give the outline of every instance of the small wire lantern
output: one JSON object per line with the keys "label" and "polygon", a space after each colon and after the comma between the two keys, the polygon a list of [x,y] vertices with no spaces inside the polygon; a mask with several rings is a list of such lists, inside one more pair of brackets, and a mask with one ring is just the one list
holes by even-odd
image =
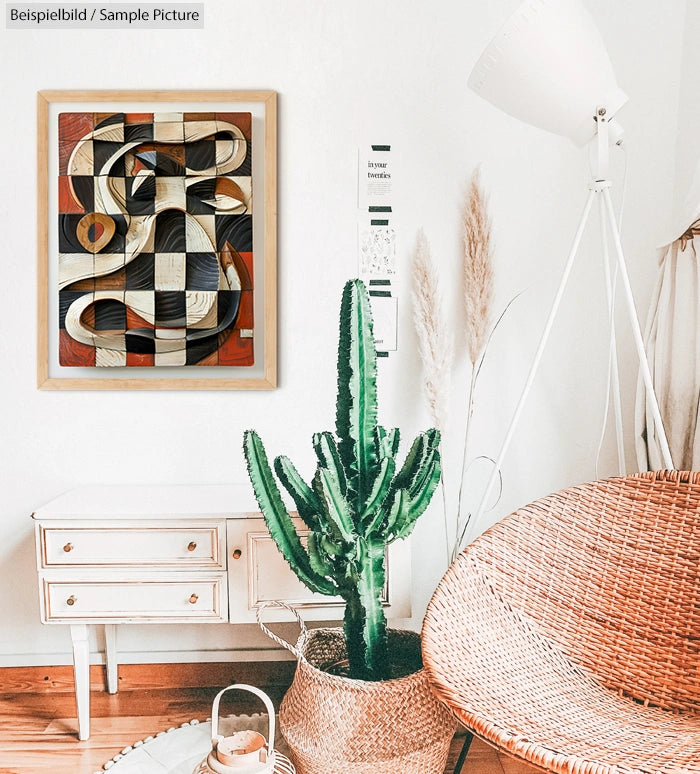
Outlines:
{"label": "small wire lantern", "polygon": [[[243,684],[235,684],[223,689],[215,697],[212,708],[212,751],[196,767],[193,774],[296,774],[296,769],[288,758],[274,749],[275,727],[275,712],[270,698],[258,688]],[[243,690],[253,693],[264,702],[268,715],[268,738],[253,730],[244,730],[227,737],[218,733],[220,700],[224,693],[232,690]]]}

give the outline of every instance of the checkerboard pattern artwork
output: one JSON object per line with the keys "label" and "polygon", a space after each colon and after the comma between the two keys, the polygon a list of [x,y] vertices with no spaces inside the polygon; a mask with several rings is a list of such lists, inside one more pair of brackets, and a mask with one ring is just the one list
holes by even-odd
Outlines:
{"label": "checkerboard pattern artwork", "polygon": [[59,169],[58,192],[59,363],[63,366],[253,366],[253,274],[251,140],[251,114],[218,112],[166,113],[103,113],[71,112],[58,116]]}

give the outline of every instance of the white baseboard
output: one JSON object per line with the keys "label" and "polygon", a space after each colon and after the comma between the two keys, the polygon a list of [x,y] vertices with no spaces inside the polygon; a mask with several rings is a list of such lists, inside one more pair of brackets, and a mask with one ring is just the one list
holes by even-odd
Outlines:
{"label": "white baseboard", "polygon": [[[266,649],[191,651],[151,651],[117,652],[117,659],[120,664],[164,663],[208,663],[223,662],[280,661],[294,660],[289,652],[282,648]],[[72,665],[72,653],[67,652],[48,654],[0,654],[0,667],[53,666]],[[104,665],[105,661],[103,652],[92,652],[90,656],[90,664]]]}

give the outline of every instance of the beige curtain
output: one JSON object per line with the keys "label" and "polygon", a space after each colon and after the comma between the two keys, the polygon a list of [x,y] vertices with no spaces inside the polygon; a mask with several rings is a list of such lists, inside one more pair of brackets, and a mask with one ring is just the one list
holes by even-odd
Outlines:
{"label": "beige curtain", "polygon": [[[686,470],[700,469],[700,431],[698,414],[700,394],[700,279],[697,259],[700,254],[700,222],[697,208],[695,214],[685,221],[685,230],[675,231],[683,235],[664,248],[660,262],[659,276],[651,301],[645,335],[646,351],[675,468]],[[654,423],[646,402],[646,391],[641,377],[638,381],[635,424],[637,457],[640,469],[659,469],[664,467]]]}

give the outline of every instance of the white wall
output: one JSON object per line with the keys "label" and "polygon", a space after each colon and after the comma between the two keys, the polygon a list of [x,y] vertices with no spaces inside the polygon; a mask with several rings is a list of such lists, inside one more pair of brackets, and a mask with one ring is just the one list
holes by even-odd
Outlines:
{"label": "white wall", "polygon": [[697,75],[700,70],[700,47],[697,42],[700,38],[700,7],[698,3],[688,2],[684,30],[682,67],[680,85],[680,98],[678,116],[678,135],[676,161],[676,194],[675,199],[677,207],[681,206],[690,187],[697,167],[700,162],[700,102],[697,98]]}
{"label": "white wall", "polygon": [[[273,0],[245,3],[207,0],[207,30],[194,32],[0,31],[4,94],[2,203],[3,307],[0,347],[2,405],[0,471],[0,663],[56,663],[67,658],[69,638],[63,627],[41,627],[39,620],[30,512],[63,490],[85,483],[219,483],[245,480],[240,444],[243,428],[256,426],[273,452],[287,451],[307,471],[311,466],[310,433],[333,426],[337,305],[343,280],[356,274],[356,148],[364,142],[391,142],[399,157],[396,199],[401,223],[400,352],[381,365],[382,419],[409,434],[426,425],[407,292],[409,254],[417,226],[425,227],[448,282],[452,324],[457,328],[458,215],[461,192],[473,168],[480,163],[491,198],[497,248],[497,306],[525,289],[494,343],[477,402],[474,452],[494,455],[532,355],[586,191],[586,163],[581,153],[563,140],[516,123],[465,90],[471,64],[514,4],[448,0],[356,0],[350,3]],[[280,389],[271,393],[38,392],[35,387],[35,91],[94,88],[270,88],[280,92],[279,149]],[[654,273],[653,244],[670,213],[685,1],[586,0],[604,35],[630,103],[620,117],[628,129],[629,185],[624,231],[634,288],[643,311]],[[603,404],[604,318],[596,237],[589,239],[505,471],[505,492],[490,521],[538,495],[591,477]],[[122,627],[121,648],[134,651],[199,651],[268,645],[253,627]],[[418,627],[426,603],[444,568],[439,509],[434,506],[418,526],[414,564],[414,625]],[[448,437],[447,479],[454,488],[467,373],[463,367],[456,374],[452,437]],[[630,338],[622,337],[624,385],[629,420],[635,370]],[[602,475],[615,472],[609,443],[603,456]]]}

